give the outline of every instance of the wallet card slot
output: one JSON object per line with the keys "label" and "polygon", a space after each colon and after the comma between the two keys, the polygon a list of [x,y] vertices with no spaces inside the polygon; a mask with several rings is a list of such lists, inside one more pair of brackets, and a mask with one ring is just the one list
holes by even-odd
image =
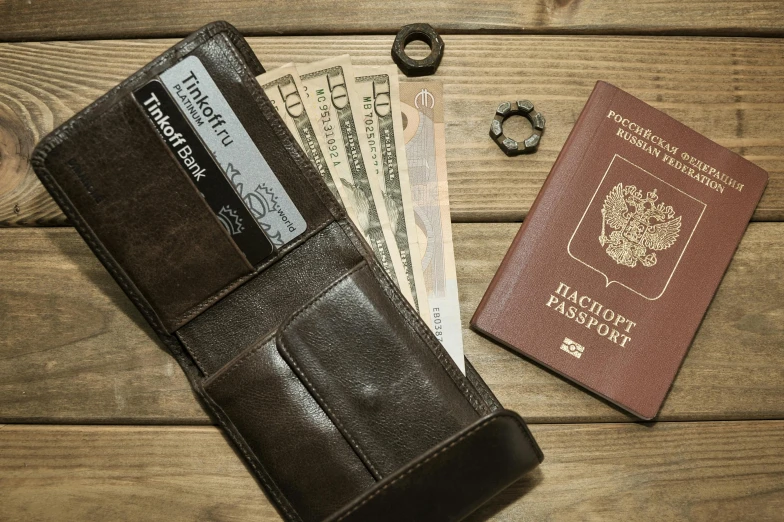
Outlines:
{"label": "wallet card slot", "polygon": [[247,348],[275,331],[281,323],[324,289],[363,259],[338,222],[332,222],[325,228],[262,272],[226,296],[220,301],[178,330],[177,335],[206,376],[211,375]]}
{"label": "wallet card slot", "polygon": [[433,446],[474,422],[480,415],[420,335],[408,322],[400,304],[385,292],[370,266],[363,262],[297,312],[278,332],[277,341],[280,352],[377,478],[382,478]]}
{"label": "wallet card slot", "polygon": [[246,443],[280,491],[302,520],[309,521],[321,520],[374,485],[374,479],[356,454],[277,351],[274,338],[270,338],[261,342],[205,383],[204,388],[207,394],[219,407]]}
{"label": "wallet card slot", "polygon": [[[203,142],[196,130],[199,126],[188,123],[186,114],[180,110],[177,102],[163,82],[156,79],[149,82],[132,93],[138,105],[185,174],[224,227],[232,240],[253,266],[259,265],[273,253],[274,245],[256,216],[241,198],[234,187]],[[217,134],[209,129],[202,134],[213,135]],[[187,59],[180,64],[188,64]],[[199,120],[204,127],[204,120]]]}
{"label": "wallet card slot", "polygon": [[56,184],[68,195],[69,202],[114,261],[122,268],[155,312],[165,329],[172,331],[187,321],[187,313],[236,280],[253,272],[252,268],[173,158],[131,97],[127,96],[117,100],[112,106],[81,129],[79,140],[70,140],[53,149],[46,158],[49,170],[57,170]]}
{"label": "wallet card slot", "polygon": [[[249,65],[246,47],[239,50],[235,34],[217,27],[215,31],[204,31],[196,41],[183,43],[179,52],[167,52],[56,130],[37,147],[33,161],[36,171],[102,261],[137,294],[146,314],[159,329],[170,333],[191,320],[254,273],[263,271],[276,257],[296,247],[342,212],[267,100],[253,76],[261,68],[255,57]],[[248,133],[244,142],[257,148],[281,189],[279,198],[242,198],[251,213],[263,211],[282,215],[283,222],[290,218],[294,235],[282,244],[275,243],[278,252],[261,262],[263,248],[249,257],[255,243],[249,241],[240,249],[221,223],[232,223],[233,213],[223,220],[206,203],[135,99],[133,94],[178,67],[188,69],[194,60],[202,64],[201,79],[207,74],[213,82],[212,102],[220,95],[230,107],[236,124]],[[269,186],[246,183],[250,190],[268,195]],[[292,216],[284,216],[283,193],[293,204]],[[204,117],[219,106],[198,105]],[[264,229],[272,242],[275,235]],[[240,151],[234,156],[245,157]]]}

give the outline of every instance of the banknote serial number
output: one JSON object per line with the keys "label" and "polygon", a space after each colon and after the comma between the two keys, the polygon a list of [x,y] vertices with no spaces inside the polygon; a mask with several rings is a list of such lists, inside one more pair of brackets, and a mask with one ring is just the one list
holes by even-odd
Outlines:
{"label": "banknote serial number", "polygon": [[438,340],[443,343],[444,341],[444,336],[442,315],[439,307],[434,307],[431,311],[432,315],[433,331]]}

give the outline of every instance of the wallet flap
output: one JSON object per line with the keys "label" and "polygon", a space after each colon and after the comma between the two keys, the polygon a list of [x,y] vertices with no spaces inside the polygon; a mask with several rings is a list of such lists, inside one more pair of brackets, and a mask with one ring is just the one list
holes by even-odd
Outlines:
{"label": "wallet flap", "polygon": [[400,298],[398,294],[387,295],[369,266],[362,263],[319,295],[281,327],[278,336],[278,349],[377,478],[385,477],[410,460],[476,420],[480,412],[486,413],[485,404],[469,390],[459,388],[461,380],[453,380],[443,368],[435,353],[428,348],[423,338],[406,319],[407,309],[394,301]]}
{"label": "wallet flap", "polygon": [[321,520],[361,493],[374,485],[375,480],[347,442],[276,349],[274,336],[260,342],[219,373],[204,383],[204,389],[215,406],[241,434],[251,453],[260,461],[259,465],[270,475],[268,489],[273,490],[283,506],[305,521]]}
{"label": "wallet flap", "polygon": [[375,522],[420,521],[456,521],[464,518],[488,500],[537,466],[544,458],[521,418],[515,413],[508,410],[501,410],[482,419],[399,469],[329,518],[327,522],[358,522],[371,520]]}

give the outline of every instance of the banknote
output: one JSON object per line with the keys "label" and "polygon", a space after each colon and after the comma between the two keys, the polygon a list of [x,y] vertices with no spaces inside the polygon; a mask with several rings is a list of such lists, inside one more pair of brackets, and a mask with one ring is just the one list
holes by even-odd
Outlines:
{"label": "banknote", "polygon": [[287,64],[279,68],[256,77],[265,93],[288,128],[316,169],[322,177],[335,197],[344,205],[345,196],[342,185],[336,183],[337,176],[331,167],[331,160],[338,156],[328,147],[322,132],[316,132],[308,114],[304,97],[306,96],[296,68],[293,64]]}
{"label": "banknote", "polygon": [[414,211],[420,232],[420,253],[434,332],[458,366],[465,374],[462,334],[451,226],[446,165],[443,90],[442,83],[431,82],[401,82],[400,87],[400,105],[403,116],[403,130]]}
{"label": "banknote", "polygon": [[399,100],[399,86],[396,66],[368,67],[354,66],[356,86],[362,105],[361,110],[370,153],[370,161],[380,184],[382,196],[388,213],[391,229],[401,256],[407,282],[414,298],[413,304],[425,321],[430,325],[430,313],[420,257],[408,172]]}
{"label": "banknote", "polygon": [[368,176],[368,159],[370,154],[361,114],[361,104],[357,95],[352,65],[348,54],[313,63],[297,66],[301,82],[307,94],[305,100],[312,122],[323,132],[327,143],[334,144],[338,156],[332,161],[345,194],[344,205],[349,215],[370,245],[380,263],[408,300],[414,301],[406,279],[401,257],[393,236],[377,176]]}

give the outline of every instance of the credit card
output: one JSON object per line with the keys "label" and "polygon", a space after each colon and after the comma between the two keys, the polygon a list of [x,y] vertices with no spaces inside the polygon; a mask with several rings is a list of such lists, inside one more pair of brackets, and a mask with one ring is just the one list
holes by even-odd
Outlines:
{"label": "credit card", "polygon": [[274,250],[272,243],[241,199],[185,118],[161,82],[152,80],[132,94],[165,143],[237,246],[243,253],[251,265],[257,265],[269,256]]}
{"label": "credit card", "polygon": [[243,200],[247,208],[275,246],[284,245],[305,232],[307,224],[210,75],[197,56],[189,56],[164,72],[160,76],[161,81],[184,116]]}

